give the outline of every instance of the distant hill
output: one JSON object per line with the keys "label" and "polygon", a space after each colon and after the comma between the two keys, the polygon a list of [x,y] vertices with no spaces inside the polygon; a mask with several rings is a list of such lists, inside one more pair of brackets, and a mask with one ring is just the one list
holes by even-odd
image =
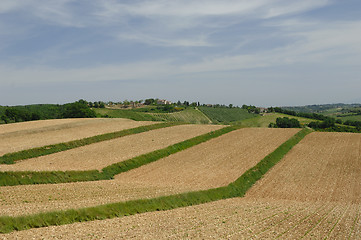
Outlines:
{"label": "distant hill", "polygon": [[335,109],[347,109],[361,107],[361,104],[356,103],[354,104],[334,103],[336,104],[329,104],[315,105],[295,106],[286,106],[281,108],[291,110],[298,112],[313,113],[322,113],[328,110]]}
{"label": "distant hill", "polygon": [[351,104],[336,103],[338,104],[334,104],[312,105],[303,106],[289,107],[283,107],[283,109],[292,110],[292,111],[308,113],[316,113],[335,118],[340,119],[344,122],[348,120],[353,121],[361,121],[361,104],[357,103]]}

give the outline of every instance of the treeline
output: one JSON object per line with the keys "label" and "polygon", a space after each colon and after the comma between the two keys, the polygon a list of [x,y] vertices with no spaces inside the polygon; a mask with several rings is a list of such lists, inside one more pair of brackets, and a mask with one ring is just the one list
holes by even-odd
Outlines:
{"label": "treeline", "polygon": [[[361,121],[354,121],[348,120],[344,122],[341,120],[315,113],[309,113],[297,112],[290,110],[277,107],[273,108],[272,107],[267,110],[270,112],[276,112],[285,114],[293,116],[307,118],[317,120],[317,121],[310,122],[307,126],[316,130],[322,131],[343,132],[352,132],[357,133],[361,132]],[[281,118],[277,118],[275,123],[271,123],[268,127],[281,127],[279,128],[288,127],[297,127],[296,119]]]}
{"label": "treeline", "polygon": [[89,103],[84,100],[79,100],[79,101],[62,105],[56,104],[42,104],[22,106],[14,106],[10,107],[6,106],[1,106],[0,110],[0,123],[10,123],[27,121],[40,120],[50,119],[73,118],[91,118],[96,117],[95,112],[89,107]]}
{"label": "treeline", "polygon": [[330,117],[320,114],[314,113],[310,113],[298,112],[281,108],[277,107],[274,108],[272,107],[268,109],[271,112],[276,112],[285,114],[293,116],[306,118],[318,120],[323,121],[329,120],[333,120],[337,123],[342,124],[342,120],[339,119],[335,120],[334,118]]}

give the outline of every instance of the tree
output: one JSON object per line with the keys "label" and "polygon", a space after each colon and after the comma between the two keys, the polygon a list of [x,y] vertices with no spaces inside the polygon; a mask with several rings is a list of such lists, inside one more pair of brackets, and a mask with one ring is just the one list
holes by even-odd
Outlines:
{"label": "tree", "polygon": [[9,119],[6,115],[2,115],[1,118],[1,120],[5,122],[5,124],[9,123]]}
{"label": "tree", "polygon": [[144,103],[145,105],[149,105],[154,104],[155,100],[156,99],[151,98],[149,99],[145,99]]}
{"label": "tree", "polygon": [[277,118],[276,121],[276,126],[280,128],[300,128],[301,126],[298,120],[293,118],[291,119],[288,118],[288,117],[285,117],[281,118]]}
{"label": "tree", "polygon": [[94,111],[90,109],[88,105],[82,102],[78,102],[80,101],[68,104],[65,105],[65,109],[62,115],[63,118],[91,118],[96,117],[96,115]]}

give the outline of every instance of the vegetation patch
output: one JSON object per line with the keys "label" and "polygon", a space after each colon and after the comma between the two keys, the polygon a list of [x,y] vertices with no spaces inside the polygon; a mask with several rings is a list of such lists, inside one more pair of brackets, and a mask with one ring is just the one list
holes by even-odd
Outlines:
{"label": "vegetation patch", "polygon": [[40,147],[24,150],[18,152],[10,153],[4,155],[0,157],[0,164],[12,164],[17,161],[47,155],[67,150],[87,145],[117,138],[133,134],[144,132],[161,128],[173,126],[181,124],[182,123],[173,123],[167,122],[169,123],[164,123],[142,126],[135,128],[109,133],[99,135],[72,141]]}
{"label": "vegetation patch", "polygon": [[[69,224],[71,223],[111,218],[124,216],[153,211],[159,211],[194,205],[223,199],[243,196],[250,187],[255,183],[271,168],[278,162],[299,142],[312,131],[307,129],[303,129],[280,146],[273,152],[267,156],[256,165],[247,171],[239,178],[234,182],[226,186],[202,191],[198,191],[168,196],[150,199],[145,199],[109,204],[75,210],[57,211],[18,217],[7,217],[9,216],[0,217],[0,232],[3,233],[19,230],[57,225]],[[231,126],[227,129],[231,130]]]}
{"label": "vegetation patch", "polygon": [[125,118],[137,121],[164,121],[164,119],[142,112],[138,112],[130,109],[114,109],[102,108],[98,108],[93,110],[97,113],[98,117],[102,117],[119,118]]}
{"label": "vegetation patch", "polygon": [[[23,172],[0,172],[0,186],[26,185],[31,184],[59,183],[84,181],[109,180],[118,174],[141,166],[148,163],[152,162],[201,143],[235,130],[240,128],[237,126],[230,126],[195,137],[159,150],[158,150],[132,158],[128,160],[117,163],[104,168],[100,171],[95,170],[91,171],[71,171],[33,172],[29,171]],[[156,126],[167,124],[169,127],[176,124],[165,123],[163,124],[156,124]]]}
{"label": "vegetation patch", "polygon": [[185,122],[195,124],[210,124],[211,122],[209,118],[204,114],[200,111],[194,108],[188,108],[182,111],[170,113],[149,113],[152,115],[164,120],[164,121],[181,122]]}
{"label": "vegetation patch", "polygon": [[301,126],[300,122],[297,119],[293,118],[284,117],[282,118],[278,118],[276,119],[276,123],[271,123],[270,122],[269,127],[274,128],[300,128]]}
{"label": "vegetation patch", "polygon": [[230,107],[210,107],[200,106],[199,108],[207,117],[211,119],[212,122],[217,123],[227,123],[245,120],[246,119],[252,118],[257,116],[257,114],[251,113],[248,110],[236,107],[228,108]]}

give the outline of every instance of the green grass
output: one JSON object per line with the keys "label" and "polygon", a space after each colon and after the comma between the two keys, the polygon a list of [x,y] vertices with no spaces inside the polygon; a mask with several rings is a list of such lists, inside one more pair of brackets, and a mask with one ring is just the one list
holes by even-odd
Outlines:
{"label": "green grass", "polygon": [[355,115],[353,116],[337,117],[337,119],[340,119],[344,122],[348,120],[355,121],[361,121],[361,115]]}
{"label": "green grass", "polygon": [[113,164],[104,168],[100,171],[96,170],[88,171],[71,171],[33,172],[29,171],[23,172],[19,171],[15,172],[0,172],[0,186],[28,185],[31,184],[62,183],[84,181],[107,180],[112,179],[114,175],[133,169],[168,156],[214,138],[215,138],[239,128],[239,126],[230,126],[195,137],[159,150],[158,150],[132,158],[128,160]]}
{"label": "green grass", "polygon": [[137,121],[164,121],[164,120],[155,116],[141,112],[134,111],[130,109],[115,109],[99,108],[95,108],[97,109],[93,109],[99,117],[100,116],[106,116],[114,118],[124,118],[131,119]]}
{"label": "green grass", "polygon": [[300,141],[311,131],[306,129],[303,129],[280,146],[273,152],[267,156],[256,165],[247,171],[239,178],[234,182],[227,186],[201,191],[197,191],[180,194],[149,199],[143,199],[109,204],[92,207],[73,210],[56,211],[31,215],[16,217],[10,217],[6,216],[0,217],[0,233],[7,233],[12,231],[56,225],[62,225],[71,223],[88,221],[100,219],[106,219],[137,214],[146,212],[167,210],[172,209],[200,204],[223,199],[237,197],[241,197],[270,169],[276,164]]}
{"label": "green grass", "polygon": [[192,108],[188,108],[184,110],[179,112],[169,113],[150,113],[150,115],[151,115],[164,120],[164,121],[183,122],[195,124],[209,124],[211,123],[210,119],[200,111],[196,109]]}
{"label": "green grass", "polygon": [[91,137],[81,139],[67,142],[29,149],[11,153],[6,154],[0,157],[0,164],[12,164],[17,161],[47,155],[67,150],[72,149],[91,144],[109,140],[129,135],[148,131],[171,126],[179,125],[181,123],[161,123],[157,124],[154,124],[120,131],[98,135]]}
{"label": "green grass", "polygon": [[257,116],[257,114],[248,113],[248,111],[244,109],[238,108],[223,108],[203,107],[199,107],[199,111],[200,110],[209,118],[210,118],[213,123],[225,123],[227,124],[233,122],[238,122],[247,119],[252,118]]}
{"label": "green grass", "polygon": [[258,116],[254,118],[247,119],[241,122],[241,125],[244,127],[269,127],[267,126],[271,123],[275,123],[277,118],[281,118],[286,117],[293,118],[297,119],[300,123],[304,125],[316,120],[309,119],[305,118],[292,116],[284,114],[278,113],[272,113],[262,116]]}

